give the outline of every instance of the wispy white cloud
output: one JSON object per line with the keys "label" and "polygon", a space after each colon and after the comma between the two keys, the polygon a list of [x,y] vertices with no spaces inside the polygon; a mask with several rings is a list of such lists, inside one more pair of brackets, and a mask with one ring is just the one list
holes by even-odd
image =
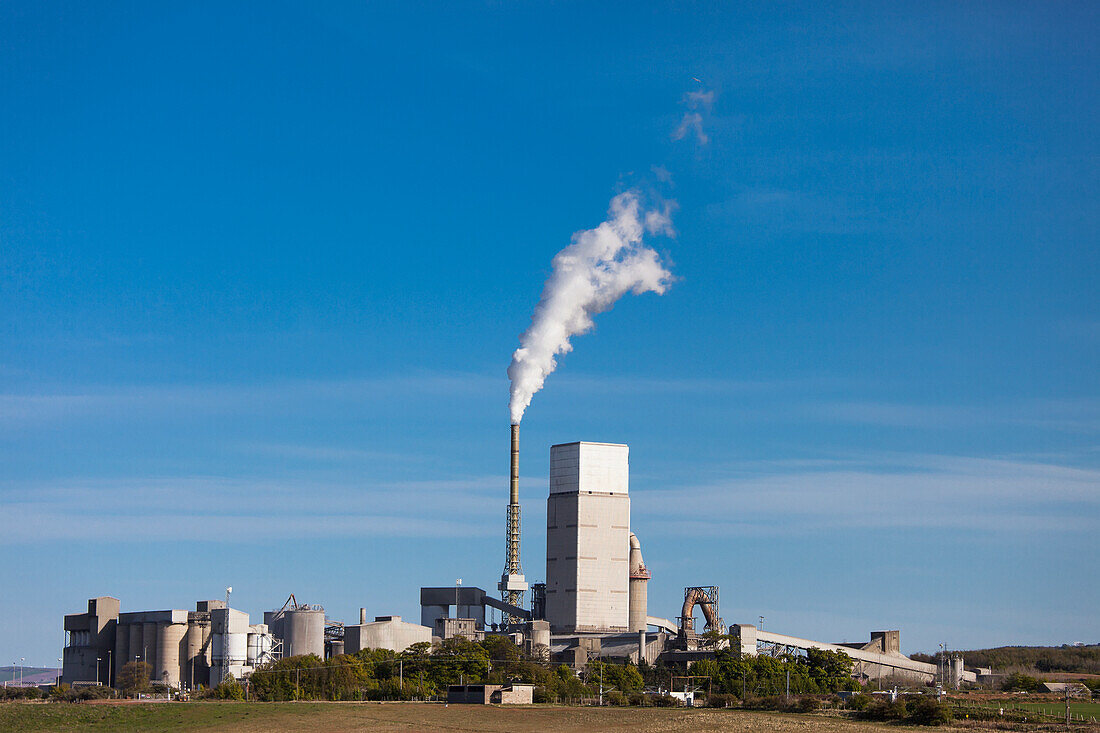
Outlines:
{"label": "wispy white cloud", "polygon": [[714,91],[696,91],[685,94],[681,102],[687,108],[678,126],[671,134],[672,140],[680,140],[692,133],[699,145],[706,145],[710,139],[704,130],[704,113],[709,114],[714,98]]}
{"label": "wispy white cloud", "polygon": [[[687,485],[635,494],[635,511],[663,517],[652,525],[669,534],[708,534],[785,535],[834,529],[938,528],[956,530],[1036,532],[1100,531],[1100,470],[1015,460],[929,455],[886,454],[863,460],[862,467],[845,462],[833,468],[796,465],[784,468],[781,461],[755,475],[742,476],[701,485]],[[697,507],[707,506],[706,517],[700,519]]]}
{"label": "wispy white cloud", "polygon": [[1100,401],[1088,398],[1073,399],[1033,399],[983,405],[918,404],[876,401],[827,401],[806,403],[803,409],[807,415],[819,419],[850,423],[903,427],[946,429],[958,429],[994,424],[1024,426],[1065,431],[1100,431]]}
{"label": "wispy white cloud", "polygon": [[162,414],[176,415],[213,414],[270,414],[323,401],[351,404],[403,395],[441,396],[474,395],[490,395],[502,390],[502,378],[479,374],[462,373],[450,374],[427,373],[402,376],[321,380],[281,380],[268,382],[189,384],[86,386],[34,393],[29,392],[0,394],[0,425],[53,420],[119,416],[132,417]]}
{"label": "wispy white cloud", "polygon": [[0,499],[5,509],[0,515],[0,543],[8,544],[75,539],[111,542],[193,539],[232,540],[274,532],[287,537],[333,536],[458,537],[486,536],[495,533],[497,516],[484,510],[506,485],[506,476],[472,477],[451,480],[345,483],[326,483],[314,481],[271,481],[210,476],[167,477],[47,481],[8,481],[0,484]]}

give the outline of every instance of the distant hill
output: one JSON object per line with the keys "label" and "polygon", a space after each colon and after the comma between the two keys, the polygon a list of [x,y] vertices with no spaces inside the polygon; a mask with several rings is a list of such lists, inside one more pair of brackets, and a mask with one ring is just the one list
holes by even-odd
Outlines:
{"label": "distant hill", "polygon": [[[967,667],[992,667],[996,671],[1028,671],[1046,673],[1062,672],[1067,673],[1100,674],[1100,643],[1082,646],[1035,647],[1023,646],[1009,646],[987,649],[955,651],[951,649],[949,656],[961,654]],[[910,655],[915,660],[936,663],[940,654],[918,654]]]}
{"label": "distant hill", "polygon": [[[44,668],[38,667],[26,666],[22,668],[24,684],[32,683],[39,684],[54,683],[57,673],[57,668]],[[0,686],[6,682],[18,684],[20,677],[20,668],[17,666],[0,667]]]}

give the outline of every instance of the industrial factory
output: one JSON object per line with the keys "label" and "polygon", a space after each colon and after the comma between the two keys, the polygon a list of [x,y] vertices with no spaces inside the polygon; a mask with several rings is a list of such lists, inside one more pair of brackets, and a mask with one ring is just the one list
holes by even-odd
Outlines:
{"label": "industrial factory", "polygon": [[[504,571],[497,587],[499,597],[474,586],[421,587],[419,624],[389,614],[369,620],[361,608],[357,625],[327,618],[323,606],[301,603],[292,595],[277,609],[263,612],[263,623],[252,624],[248,613],[230,607],[230,588],[223,599],[196,601],[194,610],[121,611],[120,600],[108,596],[90,599],[87,612],[64,616],[63,682],[114,684],[127,661],[146,661],[152,680],[179,689],[215,686],[226,678],[245,678],[258,666],[281,657],[311,654],[324,658],[371,648],[403,651],[420,642],[436,644],[456,635],[478,640],[491,633],[509,636],[532,656],[581,669],[593,658],[635,662],[689,663],[731,646],[745,655],[819,649],[845,652],[855,661],[855,674],[865,680],[898,675],[929,681],[937,675],[937,666],[918,662],[901,654],[899,631],[872,632],[867,644],[830,644],[765,631],[747,623],[725,626],[720,614],[718,586],[686,587],[679,615],[673,620],[649,615],[647,570],[639,537],[630,527],[629,446],[611,443],[575,442],[551,446],[544,582],[528,584],[520,565],[519,425],[511,425],[511,462]],[[952,669],[956,683],[975,679],[959,660]],[[695,610],[703,615],[705,627],[696,630]],[[500,613],[501,622],[487,621],[487,611]]]}

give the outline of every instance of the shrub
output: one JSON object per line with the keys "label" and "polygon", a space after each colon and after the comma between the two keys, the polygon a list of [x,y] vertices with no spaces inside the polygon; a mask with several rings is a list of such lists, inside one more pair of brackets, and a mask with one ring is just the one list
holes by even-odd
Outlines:
{"label": "shrub", "polygon": [[780,710],[783,706],[784,701],[779,696],[765,696],[757,699],[756,707],[759,709],[776,711]]}
{"label": "shrub", "polygon": [[708,698],[707,703],[708,707],[723,708],[735,707],[740,702],[736,695],[724,693],[715,693]]}
{"label": "shrub", "polygon": [[1008,675],[1005,679],[1002,686],[1003,691],[1017,691],[1036,692],[1042,690],[1042,681],[1034,677],[1019,672]]}
{"label": "shrub", "polygon": [[225,700],[229,700],[244,701],[244,688],[235,680],[226,680],[217,686],[215,690],[215,695],[218,699]]}
{"label": "shrub", "polygon": [[918,725],[937,726],[950,722],[953,717],[951,710],[947,707],[931,697],[921,697],[913,702],[910,706],[907,722]]}
{"label": "shrub", "polygon": [[671,695],[660,695],[647,695],[647,702],[654,707],[675,707],[680,705],[680,701],[672,696]]}
{"label": "shrub", "polygon": [[862,692],[851,696],[846,700],[845,707],[848,709],[858,711],[865,711],[873,700],[871,695]]}
{"label": "shrub", "polygon": [[813,697],[806,696],[798,699],[793,706],[796,712],[805,713],[813,712],[817,710],[819,706],[819,701]]}
{"label": "shrub", "polygon": [[896,721],[904,719],[908,714],[905,703],[900,699],[894,701],[874,699],[870,702],[864,710],[861,717],[871,720],[884,721]]}
{"label": "shrub", "polygon": [[632,692],[628,697],[629,704],[633,706],[644,706],[646,703],[646,695],[642,693],[638,692]]}
{"label": "shrub", "polygon": [[628,703],[627,697],[622,691],[614,690],[606,693],[605,698],[609,704],[617,706],[622,706]]}
{"label": "shrub", "polygon": [[114,689],[104,686],[89,686],[70,691],[70,699],[81,701],[110,698],[114,696]]}

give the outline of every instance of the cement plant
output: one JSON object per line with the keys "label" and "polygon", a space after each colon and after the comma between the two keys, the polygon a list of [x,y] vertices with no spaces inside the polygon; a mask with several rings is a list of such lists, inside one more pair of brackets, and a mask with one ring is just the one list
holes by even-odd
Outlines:
{"label": "cement plant", "polygon": [[[216,687],[227,680],[246,680],[258,668],[284,657],[312,655],[324,660],[375,648],[400,653],[419,643],[436,647],[455,636],[476,642],[493,635],[505,636],[532,658],[583,673],[591,661],[688,668],[690,664],[731,649],[742,657],[796,655],[815,650],[845,653],[853,662],[852,675],[857,682],[907,679],[916,684],[938,683],[951,687],[991,679],[991,669],[967,668],[958,655],[939,665],[911,659],[900,652],[900,630],[871,631],[866,643],[827,643],[762,629],[751,623],[726,624],[720,614],[719,586],[685,587],[682,599],[659,599],[660,607],[680,606],[674,618],[651,615],[648,586],[651,576],[643,557],[641,539],[646,529],[631,527],[628,445],[579,441],[551,446],[545,553],[545,582],[529,583],[520,566],[519,425],[512,425],[504,571],[496,587],[499,595],[475,585],[419,588],[420,618],[415,622],[393,615],[368,616],[364,607],[356,621],[326,617],[322,598],[302,602],[291,594],[281,606],[255,615],[232,607],[231,587],[221,599],[196,600],[193,609],[123,611],[121,600],[107,595],[88,600],[87,611],[64,616],[66,638],[60,682],[74,686],[116,685],[128,662],[145,662],[151,681],[181,692]],[[500,613],[500,623],[486,621],[492,610]]]}

